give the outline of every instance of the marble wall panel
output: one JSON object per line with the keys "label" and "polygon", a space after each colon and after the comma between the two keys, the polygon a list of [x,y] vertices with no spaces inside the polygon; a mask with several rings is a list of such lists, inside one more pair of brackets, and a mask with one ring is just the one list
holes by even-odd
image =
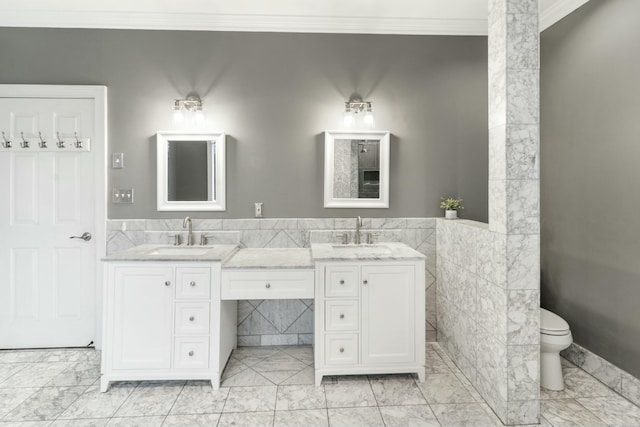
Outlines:
{"label": "marble wall panel", "polygon": [[476,320],[479,328],[492,335],[506,346],[507,338],[507,290],[494,285],[483,279],[478,278],[477,296],[478,295],[477,305],[478,303]]}
{"label": "marble wall panel", "polygon": [[496,233],[486,230],[478,235],[477,250],[477,261],[478,265],[477,272],[480,278],[487,280],[489,283],[502,288],[506,288],[507,284],[507,235]]}
{"label": "marble wall panel", "polygon": [[506,16],[506,24],[505,29],[507,34],[506,43],[506,60],[509,69],[537,69],[539,62],[539,44],[538,15],[527,13],[508,13]]}
{"label": "marble wall panel", "polygon": [[530,235],[510,235],[506,237],[506,260],[507,264],[506,275],[507,282],[509,289],[519,289],[538,290],[540,286],[540,270],[539,266],[540,254],[540,239],[538,234]]}
{"label": "marble wall panel", "polygon": [[489,210],[488,214],[489,224],[489,228],[492,232],[502,234],[507,234],[508,225],[507,220],[507,181],[503,180],[490,180],[488,188],[489,198]]}
{"label": "marble wall panel", "polygon": [[507,149],[506,145],[507,135],[507,128],[506,124],[502,124],[489,129],[489,180],[505,180],[507,177]]}
{"label": "marble wall panel", "polygon": [[539,234],[540,230],[540,219],[539,215],[540,207],[539,180],[507,180],[505,191],[507,203],[506,205],[507,225],[506,234]]}
{"label": "marble wall panel", "polygon": [[523,401],[508,401],[507,414],[507,425],[537,425],[539,421],[540,409],[540,402],[537,398],[533,400]]}
{"label": "marble wall panel", "polygon": [[507,419],[507,400],[502,398],[500,394],[490,381],[489,381],[482,375],[477,375],[474,385],[482,397],[500,419],[506,421]]}
{"label": "marble wall panel", "polygon": [[507,322],[508,344],[513,345],[539,344],[540,334],[539,324],[540,320],[539,315],[539,290],[510,290],[508,293],[507,308],[508,312],[507,317]]}
{"label": "marble wall panel", "polygon": [[501,399],[506,401],[508,398],[508,377],[507,373],[508,357],[507,346],[502,342],[498,340],[490,333],[483,330],[478,330],[477,341],[477,350],[476,367],[479,375],[482,375],[492,386],[498,393]]}
{"label": "marble wall panel", "polygon": [[504,144],[505,167],[504,174],[504,179],[523,180],[534,180],[539,179],[539,130],[538,125],[512,125],[505,128],[506,133],[505,138],[508,144]]}
{"label": "marble wall panel", "polygon": [[508,365],[506,370],[508,386],[508,400],[523,401],[529,401],[539,399],[539,345],[507,346],[507,355]]}

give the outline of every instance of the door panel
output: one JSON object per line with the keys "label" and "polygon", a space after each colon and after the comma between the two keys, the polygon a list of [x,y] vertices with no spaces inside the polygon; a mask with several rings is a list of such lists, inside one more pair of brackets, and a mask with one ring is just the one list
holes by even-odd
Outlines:
{"label": "door panel", "polygon": [[81,198],[83,189],[78,179],[82,175],[81,167],[82,159],[80,155],[73,154],[60,154],[54,156],[54,180],[52,181],[53,191],[54,214],[53,223],[57,225],[66,224],[74,224],[81,220],[82,214]]}
{"label": "door panel", "polygon": [[55,307],[57,318],[70,318],[79,319],[82,315],[81,306],[82,308],[83,293],[82,270],[78,265],[78,261],[82,256],[82,250],[79,248],[54,248],[54,280],[53,282]]}
{"label": "door panel", "polygon": [[38,154],[14,154],[9,171],[10,193],[11,225],[35,225],[38,220]]}
{"label": "door panel", "polygon": [[[87,232],[95,234],[94,156],[99,154],[91,151],[75,151],[57,148],[55,135],[57,131],[71,142],[74,132],[81,138],[92,138],[94,128],[94,108],[93,99],[0,98],[0,129],[14,142],[10,150],[0,149],[0,195],[5,199],[0,205],[0,319],[0,348],[22,348],[84,346],[95,339],[96,321],[95,240],[87,241],[68,238]],[[38,149],[39,132],[48,144],[46,150]],[[30,139],[29,149],[21,146],[22,136]]]}
{"label": "door panel", "polygon": [[412,362],[415,358],[415,281],[414,268],[410,266],[362,266],[362,273],[362,317],[362,331],[363,363],[368,364],[401,362]]}
{"label": "door panel", "polygon": [[38,276],[38,264],[39,254],[37,248],[23,248],[21,249],[11,249],[11,256],[10,282],[11,296],[8,301],[10,313],[14,318],[31,319],[37,318]]}

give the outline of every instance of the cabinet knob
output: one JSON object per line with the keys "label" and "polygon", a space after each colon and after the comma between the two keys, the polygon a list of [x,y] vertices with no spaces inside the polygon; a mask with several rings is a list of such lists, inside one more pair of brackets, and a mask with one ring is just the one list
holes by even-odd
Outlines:
{"label": "cabinet knob", "polygon": [[191,287],[193,287],[197,284],[196,283],[195,281],[191,281],[190,284]]}
{"label": "cabinet knob", "polygon": [[340,283],[342,285],[344,285],[345,281],[344,280],[340,280],[339,284]]}
{"label": "cabinet knob", "polygon": [[344,319],[345,315],[344,317],[344,314],[340,314],[340,319]]}
{"label": "cabinet knob", "polygon": [[344,348],[340,347],[342,348],[339,349],[340,353],[344,353]]}
{"label": "cabinet knob", "polygon": [[365,279],[363,282],[364,285],[367,285],[368,284],[368,280]]}
{"label": "cabinet knob", "polygon": [[188,354],[191,358],[194,354],[194,351],[192,350],[191,351],[190,350]]}
{"label": "cabinet knob", "polygon": [[195,317],[194,316],[190,316],[189,319],[189,321],[193,322],[195,319]]}
{"label": "cabinet knob", "polygon": [[165,286],[167,286],[167,287],[171,285],[171,282],[169,281],[165,281]]}
{"label": "cabinet knob", "polygon": [[265,286],[265,288],[269,289],[271,286],[268,282]]}

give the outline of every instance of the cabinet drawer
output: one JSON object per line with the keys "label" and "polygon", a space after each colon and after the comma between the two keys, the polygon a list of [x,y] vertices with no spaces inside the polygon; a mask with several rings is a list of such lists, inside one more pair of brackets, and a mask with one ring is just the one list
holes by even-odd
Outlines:
{"label": "cabinet drawer", "polygon": [[207,299],[210,297],[211,279],[211,272],[209,268],[203,267],[178,267],[176,270],[176,298],[181,299]]}
{"label": "cabinet drawer", "polygon": [[186,337],[175,337],[174,362],[174,367],[180,369],[203,368],[209,368],[209,337],[196,337],[192,338]]}
{"label": "cabinet drawer", "polygon": [[325,365],[354,365],[358,363],[358,334],[327,334],[325,337]]}
{"label": "cabinet drawer", "polygon": [[192,335],[196,334],[203,335],[209,334],[209,327],[210,323],[209,318],[209,303],[197,303],[176,303],[175,318],[175,335]]}
{"label": "cabinet drawer", "polygon": [[221,298],[225,300],[270,299],[287,299],[314,298],[314,270],[310,269],[300,270],[289,270],[256,269],[252,270],[244,270],[222,271]]}
{"label": "cabinet drawer", "polygon": [[336,297],[357,297],[359,288],[358,277],[358,266],[348,265],[342,266],[333,265],[335,266],[327,266],[325,272],[325,295],[327,298]]}
{"label": "cabinet drawer", "polygon": [[359,328],[358,303],[358,300],[344,301],[335,301],[329,300],[325,302],[325,331],[350,331],[357,332]]}

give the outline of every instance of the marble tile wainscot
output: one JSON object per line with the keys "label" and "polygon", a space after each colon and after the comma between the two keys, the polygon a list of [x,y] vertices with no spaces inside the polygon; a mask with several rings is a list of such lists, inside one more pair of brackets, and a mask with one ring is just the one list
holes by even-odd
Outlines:
{"label": "marble tile wainscot", "polygon": [[562,356],[600,381],[613,390],[637,405],[640,405],[640,379],[623,370],[597,355],[575,343],[573,343],[570,347],[562,352]]}
{"label": "marble tile wainscot", "polygon": [[[343,243],[338,233],[348,233],[350,242],[354,242],[355,218],[286,218],[244,219],[201,219],[193,218],[193,226],[196,242],[200,241],[200,234],[208,235],[208,244],[236,244],[244,248],[309,248],[311,243]],[[238,346],[244,346],[312,344],[313,340],[313,300],[258,300],[240,301],[238,307]],[[427,256],[425,276],[426,304],[426,341],[436,342],[436,218],[363,218],[362,233],[373,233],[375,242],[401,242]],[[146,243],[169,243],[169,236],[180,234],[185,242],[186,232],[182,227],[183,219],[165,220],[138,219],[126,220],[108,220],[107,225],[107,250],[108,254]]]}

